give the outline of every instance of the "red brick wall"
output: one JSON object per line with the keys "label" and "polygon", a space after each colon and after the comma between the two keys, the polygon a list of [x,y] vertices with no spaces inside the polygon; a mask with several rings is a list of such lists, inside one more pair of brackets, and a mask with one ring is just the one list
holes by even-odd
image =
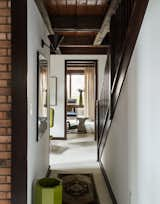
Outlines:
{"label": "red brick wall", "polygon": [[10,0],[0,0],[0,204],[9,204],[11,203],[10,198],[11,200],[11,63],[11,13],[10,9],[11,5]]}

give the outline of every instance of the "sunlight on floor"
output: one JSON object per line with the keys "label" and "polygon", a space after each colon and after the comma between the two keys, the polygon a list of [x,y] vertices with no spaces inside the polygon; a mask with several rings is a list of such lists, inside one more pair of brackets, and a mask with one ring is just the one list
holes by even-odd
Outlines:
{"label": "sunlight on floor", "polygon": [[97,159],[97,146],[95,141],[94,140],[94,135],[92,134],[88,134],[84,135],[80,134],[76,136],[78,137],[74,137],[74,134],[71,134],[67,136],[70,139],[66,140],[52,140],[50,146],[50,164],[51,166],[55,164],[64,163],[80,162],[91,161],[96,161]]}

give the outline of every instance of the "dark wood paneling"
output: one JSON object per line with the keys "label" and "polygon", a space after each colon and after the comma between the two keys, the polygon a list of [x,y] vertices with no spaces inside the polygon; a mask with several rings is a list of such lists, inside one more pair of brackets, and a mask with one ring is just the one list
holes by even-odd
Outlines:
{"label": "dark wood paneling", "polygon": [[[141,26],[143,19],[149,0],[129,0],[132,2],[133,8],[132,12],[131,13],[131,18],[128,20],[123,20],[123,24],[125,21],[125,25],[128,25],[128,28],[123,35],[124,35],[123,40],[124,44],[121,46],[121,51],[114,52],[114,57],[111,61],[115,63],[112,66],[115,71],[114,72],[116,73],[112,73],[113,77],[112,90],[112,117],[113,117],[118,99],[120,95],[121,90],[127,71],[131,58],[136,42]],[[124,12],[127,13],[127,11]]]}
{"label": "dark wood paneling", "polygon": [[12,204],[27,204],[27,0],[12,0],[11,4],[12,6],[12,79],[13,77],[12,84],[12,136],[13,134],[12,141]]}
{"label": "dark wood paneling", "polygon": [[107,8],[108,8],[109,2],[108,0],[45,0],[45,4],[49,12],[50,13],[56,15],[91,15],[89,14],[96,15],[100,15],[104,14]]}
{"label": "dark wood paneling", "polygon": [[91,34],[91,35],[89,35],[90,33],[89,32],[87,36],[82,36],[78,34],[74,34],[73,32],[73,35],[68,36],[64,35],[64,38],[62,42],[61,41],[61,46],[66,45],[92,45],[94,40],[94,35]]}
{"label": "dark wood paneling", "polygon": [[97,54],[95,55],[100,54],[105,54],[109,52],[110,51],[110,47],[109,46],[103,47],[86,46],[85,45],[83,46],[76,46],[72,45],[74,46],[60,46],[60,47],[62,54]]}
{"label": "dark wood paneling", "polygon": [[[111,44],[111,74],[112,78],[111,85],[111,109],[110,113],[111,117],[103,117],[103,105],[104,105],[102,96],[99,102],[99,106],[101,106],[102,106],[102,109],[99,107],[100,114],[102,114],[100,121],[103,125],[99,125],[99,132],[101,131],[100,139],[98,148],[99,152],[99,158],[101,158],[105,144],[106,144],[107,138],[111,125],[116,107],[125,78],[131,58],[141,26],[146,9],[148,4],[148,0],[122,0],[121,4],[116,14],[112,17],[111,24],[111,39],[112,37]],[[104,82],[102,91],[106,86]],[[103,96],[106,94],[101,94]]]}
{"label": "dark wood paneling", "polygon": [[68,15],[58,16],[50,15],[51,22],[53,27],[53,29],[60,29],[58,28],[65,29],[87,29],[85,30],[93,29],[99,29],[103,20],[103,15],[98,16],[88,15],[90,16],[83,15],[85,16],[66,16]]}

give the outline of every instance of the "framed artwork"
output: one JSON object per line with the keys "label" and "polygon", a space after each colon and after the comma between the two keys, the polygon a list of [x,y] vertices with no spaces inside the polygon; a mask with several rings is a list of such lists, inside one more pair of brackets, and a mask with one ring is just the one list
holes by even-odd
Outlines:
{"label": "framed artwork", "polygon": [[57,77],[56,76],[52,76],[51,78],[50,76],[50,106],[56,106],[57,104]]}
{"label": "framed artwork", "polygon": [[48,62],[44,55],[43,55],[39,52],[37,52],[37,142],[43,136],[47,128],[48,110],[48,104],[47,100],[48,94],[47,89],[48,91]]}

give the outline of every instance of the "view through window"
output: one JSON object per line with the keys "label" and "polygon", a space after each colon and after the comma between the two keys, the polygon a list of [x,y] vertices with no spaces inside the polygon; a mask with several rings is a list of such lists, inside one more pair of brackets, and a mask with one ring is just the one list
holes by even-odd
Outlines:
{"label": "view through window", "polygon": [[[69,99],[73,98],[71,99],[77,99],[78,102],[79,99],[79,89],[83,90],[84,91],[85,89],[85,75],[83,74],[67,74],[67,98]],[[83,93],[84,96],[84,92]]]}

